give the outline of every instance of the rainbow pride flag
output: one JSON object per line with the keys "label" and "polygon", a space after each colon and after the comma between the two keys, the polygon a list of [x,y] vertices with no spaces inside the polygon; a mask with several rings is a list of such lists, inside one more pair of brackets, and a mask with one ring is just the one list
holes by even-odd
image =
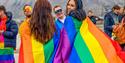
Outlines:
{"label": "rainbow pride flag", "polygon": [[[89,18],[86,18],[83,22],[81,27],[77,34],[77,35],[73,35],[73,31],[76,31],[71,29],[69,25],[69,28],[67,28],[64,27],[63,31],[61,33],[61,37],[59,45],[60,45],[57,51],[58,51],[54,58],[53,63],[124,63],[125,61],[125,52],[120,49],[120,47],[117,42],[112,41],[111,39],[100,30],[93,24]],[[75,39],[70,37],[74,37],[75,36]],[[72,31],[68,31],[68,29],[69,29]],[[74,42],[71,41],[74,40]]]}
{"label": "rainbow pride flag", "polygon": [[[125,52],[121,51],[119,47],[118,49],[119,45],[116,45],[118,44],[114,42],[101,31],[93,24],[89,18],[87,18],[84,20],[79,32],[77,33],[76,38],[74,43],[74,47],[73,48],[69,59],[69,63],[123,63],[125,62],[125,58],[122,58],[124,57],[125,57]],[[122,54],[122,57],[121,56]]]}
{"label": "rainbow pride flag", "polygon": [[[47,63],[52,62],[52,59],[51,58],[54,52],[54,49],[55,51],[58,47],[57,48],[58,40],[55,36],[47,42],[44,44],[43,44],[38,41],[32,36],[30,36],[29,22],[28,21],[24,21],[21,25],[19,29],[20,34],[21,38],[21,45],[19,55],[19,62],[17,63]],[[56,32],[55,34],[57,34]]]}
{"label": "rainbow pride flag", "polygon": [[[76,30],[73,24],[75,22],[71,21],[74,19],[66,18],[68,19],[66,23],[65,22],[63,26],[61,23],[56,24],[56,25],[60,24],[58,32],[54,34],[61,34],[56,36],[56,35],[45,44],[42,44],[36,40],[35,40],[33,36],[30,36],[30,31],[28,22],[26,21],[20,26],[21,42],[21,46],[19,56],[19,63],[124,63],[125,61],[125,52],[122,51],[117,43],[118,42],[115,42],[110,39],[91,22],[89,18],[86,18],[83,22],[80,28],[80,31],[79,29],[77,34],[76,35]],[[61,40],[58,40],[59,39]]]}
{"label": "rainbow pride flag", "polygon": [[0,48],[4,48],[4,39],[3,35],[0,35]]}
{"label": "rainbow pride flag", "polygon": [[15,62],[14,55],[14,50],[10,48],[0,48],[0,63],[14,63]]}

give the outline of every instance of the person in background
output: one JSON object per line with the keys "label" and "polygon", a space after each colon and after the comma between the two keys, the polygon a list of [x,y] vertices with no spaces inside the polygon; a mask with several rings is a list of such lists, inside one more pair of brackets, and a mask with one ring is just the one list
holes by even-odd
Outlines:
{"label": "person in background", "polygon": [[124,11],[125,10],[124,7],[120,7],[119,16],[119,21],[121,22],[124,17],[125,14]]}
{"label": "person in background", "polygon": [[118,42],[123,50],[125,51],[125,12],[124,14],[125,8],[123,7],[121,7],[120,9],[119,16],[120,22],[121,23],[117,24],[116,28],[113,29],[113,32],[116,37],[114,40]]}
{"label": "person in background", "polygon": [[[59,46],[57,50],[57,51],[61,51],[59,52],[55,55],[54,54],[55,58],[54,62],[56,63],[60,62],[67,57],[64,58],[63,56],[63,59],[60,61],[59,62],[56,56],[59,56],[64,55],[65,52],[66,55],[70,53],[67,53],[71,50],[66,50],[66,48],[70,48],[69,45],[66,45],[66,42],[65,39],[61,39],[63,38],[62,34],[64,35],[67,34],[70,36],[70,43],[72,44],[73,43],[73,39],[76,33],[75,26],[73,22],[73,21],[72,17],[67,15],[66,17],[64,13],[64,12],[61,7],[62,6],[56,5],[53,9],[55,14],[57,18],[57,20],[55,22],[56,29],[58,33],[57,35],[59,38],[60,39],[59,44],[56,44]],[[64,31],[65,29],[66,33],[62,33],[63,29]],[[63,50],[64,53],[62,53],[62,50],[59,49],[64,49]],[[64,40],[65,42],[63,42]],[[61,48],[60,47],[61,45]]]}
{"label": "person in background", "polygon": [[25,19],[21,22],[25,21],[29,21],[31,19],[32,11],[32,6],[28,5],[27,3],[23,8],[24,13],[25,17]]}
{"label": "person in background", "polygon": [[94,15],[93,11],[89,10],[88,12],[88,16],[94,24],[96,24],[96,20],[97,21],[95,16]]}
{"label": "person in background", "polygon": [[104,32],[110,37],[112,37],[112,34],[113,28],[117,27],[115,25],[119,23],[119,19],[118,15],[119,17],[120,6],[116,5],[114,7],[113,5],[112,11],[108,13],[104,16]]}
{"label": "person in background", "polygon": [[[18,32],[18,27],[15,21],[13,20],[12,19],[12,13],[10,12],[6,12],[6,10],[4,6],[0,6],[1,9],[3,9],[0,14],[1,17],[5,17],[0,20],[4,21],[5,26],[4,27],[0,27],[1,28],[5,29],[4,30],[3,32],[0,32],[1,35],[2,33],[4,40],[4,47],[9,47],[15,49],[16,49],[16,36]],[[2,24],[2,23],[1,22],[1,24]]]}
{"label": "person in background", "polygon": [[8,12],[10,11],[6,12],[6,14],[8,18],[7,22],[6,23],[6,30],[7,31],[3,32],[4,37],[5,47],[12,47],[15,51],[16,49],[16,43],[18,31],[18,26],[15,20],[13,20],[12,16],[13,18],[13,16],[12,12]]}
{"label": "person in background", "polygon": [[53,8],[53,9],[56,16],[57,20],[64,24],[66,17],[63,10],[62,10],[61,6],[57,5]]}
{"label": "person in background", "polygon": [[[73,47],[74,41],[76,35],[79,30],[83,20],[86,18],[86,14],[82,7],[83,7],[82,2],[82,0],[68,0],[68,2],[66,6],[66,17],[65,21],[64,19],[59,20],[61,19],[59,17],[63,16],[64,13],[60,12],[58,14],[55,12],[56,14],[56,16],[58,16],[58,18],[55,24],[57,28],[58,27],[60,31],[60,39],[62,40],[60,40],[58,45],[59,45],[58,49],[56,50],[60,52],[56,52],[58,53],[54,55],[55,59],[54,57],[54,63],[63,63],[61,62],[67,63],[70,57],[71,52]],[[54,11],[59,11],[61,8],[59,5],[58,7],[54,8]]]}

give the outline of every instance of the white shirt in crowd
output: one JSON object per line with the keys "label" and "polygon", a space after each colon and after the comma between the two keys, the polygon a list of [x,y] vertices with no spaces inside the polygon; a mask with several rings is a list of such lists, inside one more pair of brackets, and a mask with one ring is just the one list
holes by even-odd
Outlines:
{"label": "white shirt in crowd", "polygon": [[59,21],[60,21],[64,24],[66,17],[65,15],[63,18],[64,19],[59,19]]}

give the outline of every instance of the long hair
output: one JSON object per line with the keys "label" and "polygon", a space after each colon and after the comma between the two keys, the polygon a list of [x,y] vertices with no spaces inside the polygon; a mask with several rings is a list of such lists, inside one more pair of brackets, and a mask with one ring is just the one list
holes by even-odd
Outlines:
{"label": "long hair", "polygon": [[48,41],[50,39],[51,39],[55,31],[54,21],[51,13],[52,12],[52,8],[51,5],[48,0],[37,0],[37,2],[36,2],[34,7],[33,12],[30,23],[31,34],[35,37],[35,39],[42,43],[44,43]]}
{"label": "long hair", "polygon": [[[66,5],[66,13],[68,16],[68,10],[67,6],[70,1],[71,0],[68,0],[67,4]],[[76,5],[76,10],[77,8],[77,4],[78,6],[77,0],[74,0]]]}
{"label": "long hair", "polygon": [[66,9],[66,14],[73,17],[81,21],[83,21],[86,17],[86,13],[84,9],[83,10],[83,5],[82,0],[74,0],[76,5],[76,9],[71,11],[69,14],[68,14],[68,10],[67,6],[70,1],[70,0],[67,2]]}

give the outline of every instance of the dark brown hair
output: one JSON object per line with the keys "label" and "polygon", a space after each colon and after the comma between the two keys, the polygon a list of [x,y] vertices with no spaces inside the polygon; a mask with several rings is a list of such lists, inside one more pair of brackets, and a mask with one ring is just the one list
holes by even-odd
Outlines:
{"label": "dark brown hair", "polygon": [[114,5],[112,9],[113,10],[120,10],[120,6],[118,5]]}
{"label": "dark brown hair", "polygon": [[60,7],[62,6],[59,5],[57,5],[53,7],[53,11],[55,11],[55,8]]}
{"label": "dark brown hair", "polygon": [[51,39],[55,31],[54,21],[51,13],[52,12],[52,8],[51,5],[48,0],[37,0],[37,2],[36,2],[34,7],[33,12],[31,19],[30,24],[31,33],[35,38],[36,39],[42,43],[44,43],[48,41],[50,39]]}
{"label": "dark brown hair", "polygon": [[[70,0],[68,0],[68,1],[66,5],[66,13],[68,16],[68,12],[67,5],[69,4]],[[78,0],[74,0],[76,5],[76,8],[78,4],[77,1]]]}
{"label": "dark brown hair", "polygon": [[6,13],[6,9],[2,4],[0,7],[0,10],[4,11],[4,13]]}
{"label": "dark brown hair", "polygon": [[[74,1],[76,5],[76,9],[71,11],[68,13],[68,9],[66,5],[66,14],[75,18],[79,20],[79,21],[83,21],[86,17],[86,13],[84,9],[83,8],[82,0],[74,0]],[[68,5],[71,0],[70,0],[67,2],[67,6]]]}

